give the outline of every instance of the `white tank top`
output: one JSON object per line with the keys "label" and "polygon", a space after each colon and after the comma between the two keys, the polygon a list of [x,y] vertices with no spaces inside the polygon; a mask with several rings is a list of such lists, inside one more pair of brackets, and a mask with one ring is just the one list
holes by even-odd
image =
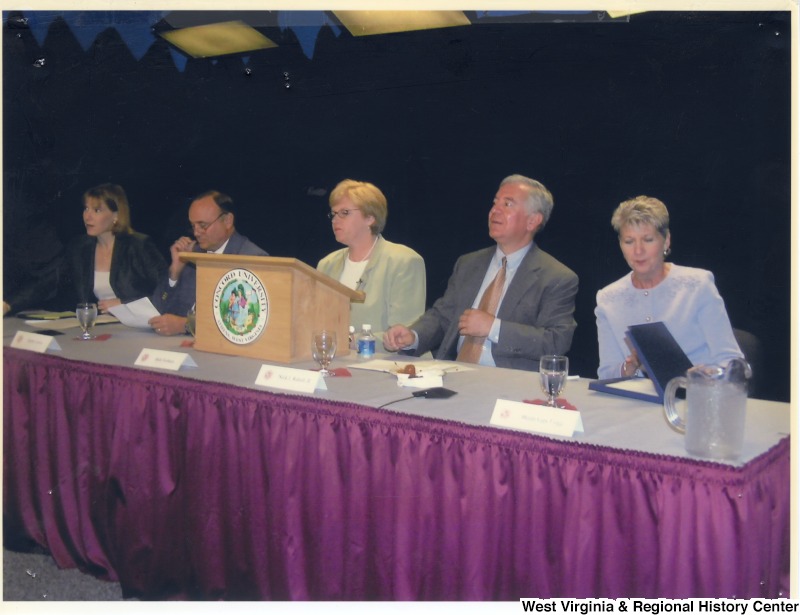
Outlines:
{"label": "white tank top", "polygon": [[94,293],[98,300],[107,300],[116,298],[113,290],[110,284],[110,272],[95,271],[94,276]]}
{"label": "white tank top", "polygon": [[347,258],[346,258],[343,270],[339,280],[344,285],[355,290],[360,290],[362,275],[366,267],[368,260],[358,262],[354,262]]}

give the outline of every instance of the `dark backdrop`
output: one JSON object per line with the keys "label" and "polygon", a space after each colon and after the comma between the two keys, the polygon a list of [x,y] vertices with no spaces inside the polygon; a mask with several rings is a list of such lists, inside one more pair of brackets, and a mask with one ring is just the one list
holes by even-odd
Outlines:
{"label": "dark backdrop", "polygon": [[608,220],[619,201],[643,193],[661,198],[671,211],[674,262],[712,270],[734,325],[760,336],[775,374],[766,397],[789,399],[790,257],[790,13],[644,13],[616,23],[486,23],[466,27],[358,38],[323,27],[310,60],[289,30],[280,34],[279,47],[243,59],[191,60],[178,71],[165,42],[156,41],[138,62],[115,29],[106,29],[85,52],[63,20],[54,21],[41,47],[29,31],[4,20],[4,272],[7,289],[19,279],[26,251],[38,249],[29,231],[44,221],[54,224],[63,241],[81,232],[81,193],[106,180],[123,184],[130,197],[135,228],[154,237],[164,250],[186,226],[186,207],[194,194],[213,188],[229,193],[240,207],[236,226],[273,255],[296,257],[312,265],[336,246],[326,214],[329,189],[346,177],[374,182],[387,194],[390,211],[385,237],[415,248],[427,261],[429,303],[441,295],[458,254],[489,245],[485,218],[500,179],[517,172],[539,179],[555,194],[554,217],[536,241],[579,274],[578,327],[570,357],[576,373],[594,377],[598,359],[593,311],[596,291],[628,271]]}

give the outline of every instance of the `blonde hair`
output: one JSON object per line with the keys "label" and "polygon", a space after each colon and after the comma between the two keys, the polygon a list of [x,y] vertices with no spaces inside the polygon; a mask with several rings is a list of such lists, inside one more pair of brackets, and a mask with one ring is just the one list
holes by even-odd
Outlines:
{"label": "blonde hair", "polygon": [[641,195],[623,202],[617,207],[612,216],[611,223],[615,231],[619,234],[622,228],[628,225],[636,226],[649,225],[655,228],[665,239],[669,231],[669,213],[664,203],[657,198]]}
{"label": "blonde hair", "polygon": [[385,226],[388,215],[388,207],[386,198],[379,188],[368,182],[345,179],[334,188],[329,197],[329,204],[332,209],[341,199],[347,197],[359,208],[364,216],[373,216],[374,222],[370,227],[372,234],[376,235],[382,232]]}

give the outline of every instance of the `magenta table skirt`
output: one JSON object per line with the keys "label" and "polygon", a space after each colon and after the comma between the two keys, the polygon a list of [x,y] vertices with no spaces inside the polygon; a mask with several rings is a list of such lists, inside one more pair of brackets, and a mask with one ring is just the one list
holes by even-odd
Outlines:
{"label": "magenta table skirt", "polygon": [[4,348],[4,515],[7,528],[46,546],[61,567],[75,567],[121,583],[126,595],[152,598],[315,600],[513,600],[523,597],[774,597],[789,595],[789,438],[741,468],[560,441],[514,432],[474,427],[319,399],[269,393],[128,368],[110,367]]}

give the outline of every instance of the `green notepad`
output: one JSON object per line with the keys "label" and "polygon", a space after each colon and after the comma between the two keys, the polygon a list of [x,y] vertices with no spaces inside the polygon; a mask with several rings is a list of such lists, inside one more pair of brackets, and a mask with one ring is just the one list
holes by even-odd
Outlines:
{"label": "green notepad", "polygon": [[71,318],[75,317],[75,311],[68,311],[58,312],[43,310],[31,310],[29,311],[24,311],[17,314],[17,317],[32,320],[56,320],[64,318]]}

